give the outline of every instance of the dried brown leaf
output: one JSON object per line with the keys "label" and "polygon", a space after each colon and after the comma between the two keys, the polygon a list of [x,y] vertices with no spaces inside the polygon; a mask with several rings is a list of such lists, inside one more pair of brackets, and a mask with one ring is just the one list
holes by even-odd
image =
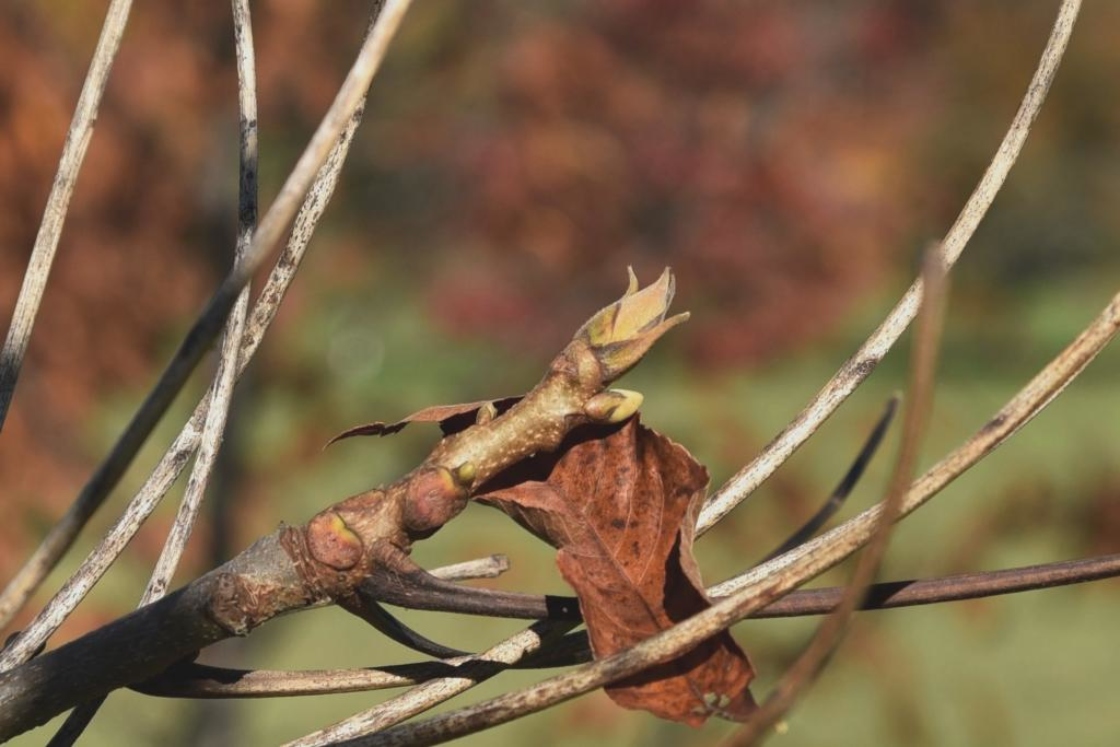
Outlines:
{"label": "dried brown leaf", "polygon": [[412,422],[439,423],[444,436],[464,430],[476,422],[480,409],[492,404],[496,415],[506,411],[522,398],[522,396],[504,398],[497,400],[488,400],[452,405],[428,407],[413,413],[394,423],[388,423],[377,421],[353,427],[339,434],[330,440],[324,448],[344,439],[359,436],[384,436],[397,433]]}
{"label": "dried brown leaf", "polygon": [[[618,427],[591,426],[575,430],[556,453],[533,457],[506,471],[480,492],[478,499],[502,510],[539,537],[559,548],[558,564],[564,577],[576,590],[596,658],[622,651],[710,606],[692,552],[696,515],[708,481],[708,473],[684,448],[632,419]],[[622,706],[647,710],[661,717],[698,725],[714,714],[741,721],[756,707],[747,687],[754,674],[747,657],[726,631],[677,658],[606,688],[609,696]]]}

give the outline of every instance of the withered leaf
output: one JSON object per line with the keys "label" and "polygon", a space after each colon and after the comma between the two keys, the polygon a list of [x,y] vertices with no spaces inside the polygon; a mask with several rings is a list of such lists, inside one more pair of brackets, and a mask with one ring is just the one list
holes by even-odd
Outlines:
{"label": "withered leaf", "polygon": [[493,405],[497,414],[501,414],[521,400],[521,396],[492,400],[488,400],[452,405],[428,407],[413,413],[394,423],[388,423],[377,421],[353,427],[339,434],[330,440],[324,448],[344,439],[359,436],[384,436],[397,433],[411,423],[417,422],[438,423],[445,436],[464,430],[475,422],[480,409],[487,405]]}
{"label": "withered leaf", "polygon": [[[564,577],[577,592],[595,656],[604,657],[627,648],[710,606],[692,552],[696,517],[708,480],[707,472],[683,447],[637,422],[636,416],[620,426],[588,426],[575,430],[555,453],[535,456],[500,474],[476,498],[507,513],[530,531],[558,548],[558,565]],[[607,688],[608,695],[622,706],[647,710],[663,718],[699,725],[712,714],[743,721],[756,707],[747,687],[754,674],[747,657],[726,631],[681,656]]]}

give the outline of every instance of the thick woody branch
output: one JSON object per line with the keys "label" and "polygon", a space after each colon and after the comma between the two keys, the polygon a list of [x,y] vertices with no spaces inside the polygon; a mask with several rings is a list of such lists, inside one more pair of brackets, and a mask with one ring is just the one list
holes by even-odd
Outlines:
{"label": "thick woody branch", "polygon": [[259,541],[229,563],[177,591],[102,628],[0,675],[0,742],[43,723],[67,709],[124,686],[155,675],[177,661],[194,655],[201,647],[235,635],[243,635],[282,609],[299,609],[315,601],[305,591],[287,553],[281,547],[280,536],[296,530],[285,529]]}
{"label": "thick woody branch", "polygon": [[[477,485],[532,453],[555,449],[570,430],[584,424],[617,422],[631,416],[641,402],[640,394],[605,388],[638,361],[663,333],[686,317],[665,318],[675,287],[668,269],[657,283],[639,291],[634,281],[624,297],[596,314],[554,360],[543,380],[519,402],[500,416],[491,408],[480,408],[476,424],[441,441],[416,469],[390,485],[353,496],[321,512],[302,527],[285,528],[260,541],[233,560],[180,591],[91,634],[0,675],[0,741],[20,733],[77,704],[154,675],[202,647],[230,636],[243,635],[277,615],[327,601],[351,602],[365,579],[382,574],[407,574],[415,569],[406,559],[413,541],[428,537],[462,510]],[[72,677],[74,670],[87,672],[85,677]]]}
{"label": "thick woody branch", "polygon": [[[763,608],[832,567],[867,543],[883,510],[882,503],[841,526],[779,558],[715,588],[728,596],[707,609],[625,651],[595,661],[527,688],[421,722],[391,728],[363,738],[362,745],[434,744],[505,723],[570,699],[666,661]],[[1067,349],[1033,379],[978,433],[918,479],[902,499],[901,516],[911,513],[971,465],[994,450],[1056,397],[1088,364],[1120,328],[1120,298],[1119,294]]]}

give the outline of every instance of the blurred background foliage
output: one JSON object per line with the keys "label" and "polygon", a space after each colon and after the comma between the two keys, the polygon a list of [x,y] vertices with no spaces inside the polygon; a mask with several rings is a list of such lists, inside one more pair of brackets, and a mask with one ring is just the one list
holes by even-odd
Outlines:
{"label": "blurred background foliage", "polygon": [[[668,264],[679,274],[678,307],[694,313],[625,383],[647,394],[646,421],[691,448],[721,483],[772,438],[876,324],[910,280],[918,253],[947,229],[998,143],[1030,76],[1056,10],[1051,3],[873,0],[810,3],[637,1],[538,3],[431,1],[413,8],[374,88],[343,182],[293,290],[240,391],[219,477],[179,578],[189,580],[283,521],[298,523],[326,504],[406,471],[435,439],[420,427],[390,439],[319,448],[337,431],[364,420],[395,418],[422,406],[523,392],[583,318],[618,295],[629,264],[646,280]],[[70,500],[121,428],[229,262],[236,218],[237,118],[229,9],[220,4],[137,4],[106,97],[0,449],[0,576],[7,579]],[[1120,5],[1089,3],[1028,149],[957,271],[927,464],[960,442],[1080,329],[1116,288],[1120,240],[1120,101],[1112,93]],[[1109,744],[1115,737],[1117,583],[864,616],[822,680],[795,711],[781,744]],[[1115,386],[1120,360],[1112,350],[1032,426],[899,529],[887,562],[888,576],[936,575],[1120,550],[1120,394]],[[104,8],[103,4],[14,2],[0,6],[0,314],[10,314]],[[261,106],[262,202],[267,206],[332,97],[360,40],[367,3],[286,1],[254,5]],[[816,508],[907,371],[904,344],[802,452],[699,546],[702,567],[713,582],[758,559]],[[236,703],[162,702],[118,692],[89,731],[90,744],[262,744],[290,738],[389,696],[384,693]],[[412,658],[343,613],[329,609],[283,619],[204,654],[206,660],[268,668],[375,665]],[[598,693],[474,740],[568,744],[709,744],[731,727],[714,723],[697,732],[618,709]],[[564,592],[549,551],[490,511],[473,507],[416,552],[429,565],[506,551],[515,565],[499,587]],[[56,640],[66,640],[133,607],[175,511],[169,500]],[[735,631],[760,668],[760,696],[806,642],[812,620],[743,623]],[[405,613],[421,630],[457,647],[485,647],[519,624]],[[86,548],[140,482],[187,412],[187,395],[85,537]],[[847,514],[880,495],[894,446],[873,467]],[[478,689],[490,695],[534,678],[516,672]],[[43,730],[16,743],[43,743]]]}

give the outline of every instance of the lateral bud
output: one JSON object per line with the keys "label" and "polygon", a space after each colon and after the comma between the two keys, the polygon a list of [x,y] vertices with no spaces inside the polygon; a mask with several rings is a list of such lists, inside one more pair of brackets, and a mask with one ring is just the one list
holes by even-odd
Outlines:
{"label": "lateral bud", "polygon": [[464,508],[468,499],[468,491],[461,479],[464,468],[468,473],[475,472],[474,464],[468,462],[456,468],[458,477],[445,467],[437,466],[423,468],[412,474],[406,483],[403,506],[403,516],[405,527],[413,538],[423,538],[431,535]]}
{"label": "lateral bud", "polygon": [[354,567],[361,559],[363,546],[361,540],[347,525],[341,517],[331,509],[312,518],[308,525],[306,533],[308,550],[314,559],[336,570],[344,571]]}
{"label": "lateral bud", "polygon": [[593,420],[602,423],[614,424],[622,422],[629,418],[637,412],[643,402],[644,398],[642,394],[636,391],[621,389],[610,389],[591,397],[584,406],[584,413]]}

